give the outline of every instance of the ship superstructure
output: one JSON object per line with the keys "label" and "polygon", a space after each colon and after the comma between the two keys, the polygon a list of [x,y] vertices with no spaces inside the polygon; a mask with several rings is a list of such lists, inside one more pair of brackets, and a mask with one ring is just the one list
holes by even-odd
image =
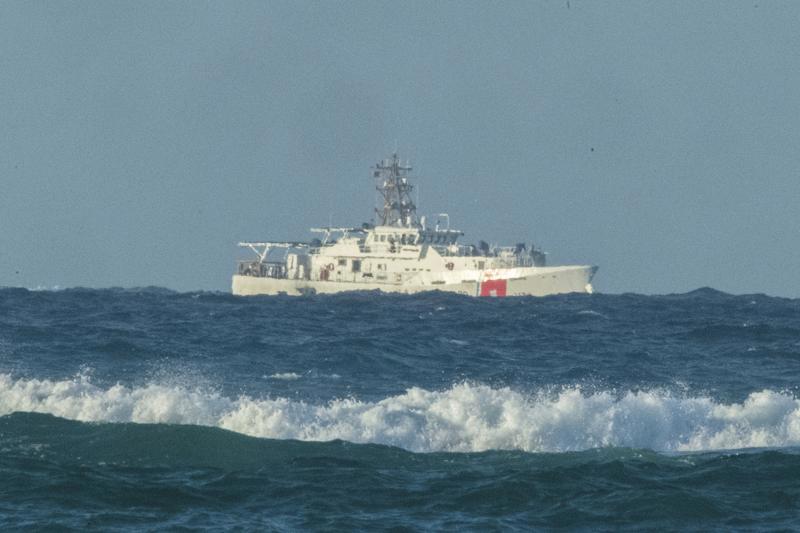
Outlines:
{"label": "ship superstructure", "polygon": [[320,236],[309,242],[242,242],[238,244],[255,252],[254,259],[239,262],[238,271],[233,277],[232,292],[239,295],[276,294],[297,295],[372,290],[405,293],[439,290],[474,296],[506,296],[543,295],[573,292],[592,292],[591,281],[597,266],[546,266],[546,254],[534,246],[522,243],[512,246],[490,246],[482,241],[477,245],[465,245],[458,242],[463,233],[450,227],[449,215],[441,214],[429,225],[424,217],[417,217],[409,175],[412,167],[394,154],[375,165],[373,172],[382,204],[375,209],[376,223],[354,228],[325,227],[311,229]]}

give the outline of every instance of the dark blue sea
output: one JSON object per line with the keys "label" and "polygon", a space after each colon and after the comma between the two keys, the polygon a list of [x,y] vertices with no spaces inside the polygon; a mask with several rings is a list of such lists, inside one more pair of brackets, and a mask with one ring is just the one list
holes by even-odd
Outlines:
{"label": "dark blue sea", "polygon": [[512,299],[477,299],[434,293],[418,296],[363,294],[303,297],[236,297],[222,293],[179,293],[157,288],[136,289],[0,290],[0,529],[113,530],[452,530],[798,530],[800,519],[800,301],[756,295],[734,296],[708,289],[666,296],[596,294]]}

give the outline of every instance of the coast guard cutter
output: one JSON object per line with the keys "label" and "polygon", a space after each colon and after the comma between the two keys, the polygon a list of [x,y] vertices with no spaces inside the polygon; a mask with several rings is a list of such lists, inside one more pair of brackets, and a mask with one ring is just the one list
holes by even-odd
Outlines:
{"label": "coast guard cutter", "polygon": [[412,168],[395,154],[376,165],[372,170],[384,205],[376,209],[376,224],[365,224],[356,228],[312,228],[320,237],[308,242],[242,242],[238,244],[255,252],[255,259],[240,262],[232,281],[232,292],[237,295],[300,295],[372,290],[399,293],[414,293],[437,290],[472,296],[504,297],[508,296],[545,295],[574,292],[592,292],[591,281],[598,267],[585,265],[546,266],[546,256],[540,249],[523,244],[506,247],[492,247],[482,241],[477,245],[464,245],[457,241],[463,232],[450,228],[448,215],[441,214],[431,226],[424,216],[418,218],[411,194],[413,187],[408,176]]}

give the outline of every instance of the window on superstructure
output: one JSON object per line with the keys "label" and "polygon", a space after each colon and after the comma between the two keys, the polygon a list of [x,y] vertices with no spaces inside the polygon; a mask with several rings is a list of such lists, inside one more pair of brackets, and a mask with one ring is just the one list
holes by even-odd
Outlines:
{"label": "window on superstructure", "polygon": [[339,259],[338,261],[338,265],[341,266],[346,266],[347,262],[347,260],[345,259]]}
{"label": "window on superstructure", "polygon": [[352,271],[355,272],[360,272],[361,268],[361,260],[353,260],[352,263]]}

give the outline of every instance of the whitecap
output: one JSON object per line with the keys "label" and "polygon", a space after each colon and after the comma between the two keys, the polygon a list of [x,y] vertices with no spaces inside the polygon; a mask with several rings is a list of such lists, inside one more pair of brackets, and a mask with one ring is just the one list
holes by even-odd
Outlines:
{"label": "whitecap", "polygon": [[582,310],[577,313],[577,314],[581,315],[585,315],[596,316],[605,319],[610,318],[606,315],[596,311],[592,310]]}
{"label": "whitecap", "polygon": [[287,372],[283,373],[276,373],[266,376],[271,379],[280,380],[296,380],[301,378],[300,374],[293,372]]}
{"label": "whitecap", "polygon": [[443,338],[442,340],[447,343],[452,344],[459,346],[466,346],[470,343],[469,342],[464,340],[459,339]]}
{"label": "whitecap", "polygon": [[602,447],[626,447],[668,452],[701,451],[758,447],[800,447],[800,401],[789,393],[766,390],[751,393],[740,403],[721,403],[710,397],[678,395],[663,390],[615,392],[607,391],[586,392],[576,386],[552,392],[525,393],[507,388],[494,388],[483,384],[459,383],[439,392],[413,387],[401,394],[371,402],[348,398],[317,404],[286,398],[226,397],[217,392],[156,384],[136,388],[118,384],[105,388],[95,385],[85,376],[60,381],[18,378],[0,373],[0,416],[19,411],[38,412],[81,421],[192,424],[218,427],[256,437],[318,441],[340,440],[391,445],[417,452],[475,452],[489,450],[519,450],[529,452],[566,452]]}

